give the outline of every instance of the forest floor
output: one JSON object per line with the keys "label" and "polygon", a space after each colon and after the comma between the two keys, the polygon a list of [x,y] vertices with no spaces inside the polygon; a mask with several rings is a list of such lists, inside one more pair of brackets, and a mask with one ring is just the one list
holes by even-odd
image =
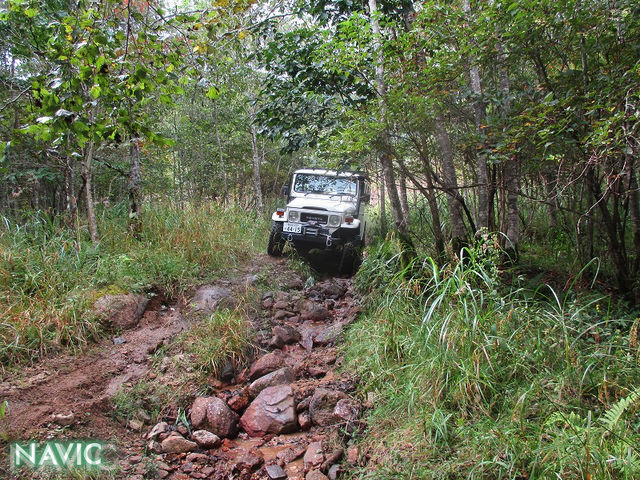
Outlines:
{"label": "forest floor", "polygon": [[[343,327],[354,321],[360,309],[349,279],[329,277],[308,285],[286,260],[259,255],[249,264],[230,272],[227,277],[211,285],[203,285],[184,297],[168,299],[161,293],[152,295],[140,319],[132,327],[118,332],[118,337],[105,338],[75,356],[68,353],[49,356],[16,374],[15,370],[1,379],[0,391],[9,408],[2,427],[8,440],[97,439],[110,444],[110,469],[96,475],[112,478],[310,479],[337,478],[350,462],[353,466],[363,460],[352,440],[365,428],[359,417],[366,405],[353,397],[358,379],[341,369],[339,346]],[[203,370],[203,353],[189,347],[189,332],[221,308],[241,310],[249,323],[250,345],[244,348],[244,357],[228,360],[222,369]],[[35,473],[5,469],[7,458],[0,458],[0,477],[19,478]],[[58,472],[35,471],[43,478],[68,478]],[[78,479],[78,472],[68,476]]]}

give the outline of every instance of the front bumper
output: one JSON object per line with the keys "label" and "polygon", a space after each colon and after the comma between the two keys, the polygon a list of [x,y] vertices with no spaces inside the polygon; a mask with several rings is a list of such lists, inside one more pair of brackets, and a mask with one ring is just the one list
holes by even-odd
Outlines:
{"label": "front bumper", "polygon": [[282,239],[294,243],[312,244],[324,248],[334,248],[343,244],[348,241],[354,241],[358,242],[360,238],[358,229],[352,229],[338,228],[332,232],[327,228],[323,226],[308,226],[302,225],[302,233],[292,233],[282,232]]}

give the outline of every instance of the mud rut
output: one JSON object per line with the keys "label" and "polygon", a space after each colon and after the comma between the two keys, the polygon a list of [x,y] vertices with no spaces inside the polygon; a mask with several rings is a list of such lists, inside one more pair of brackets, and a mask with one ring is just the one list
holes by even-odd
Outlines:
{"label": "mud rut", "polygon": [[[115,441],[120,473],[117,478],[135,479],[156,478],[183,479],[198,478],[221,479],[275,479],[284,478],[318,480],[341,477],[349,467],[364,461],[351,439],[364,430],[364,424],[359,418],[365,405],[353,398],[358,379],[348,373],[339,372],[342,360],[335,345],[340,342],[344,327],[356,319],[360,309],[349,279],[330,278],[305,289],[298,275],[288,270],[284,261],[260,255],[252,266],[236,272],[232,278],[204,288],[213,291],[230,292],[231,297],[270,264],[287,278],[284,290],[271,292],[261,299],[261,310],[251,320],[258,349],[255,359],[258,363],[267,354],[279,357],[276,367],[287,367],[295,377],[285,380],[291,387],[297,423],[291,434],[259,433],[252,437],[242,430],[232,438],[224,438],[213,448],[186,448],[181,453],[165,453],[162,442],[171,435],[189,439],[192,432],[169,415],[160,429],[148,424],[138,431],[115,420],[111,398],[118,389],[132,387],[138,380],[156,377],[151,371],[151,354],[199,319],[191,313],[192,301],[183,299],[167,307],[162,296],[152,298],[139,324],[121,335],[127,342],[117,345],[108,337],[80,356],[62,355],[45,358],[16,378],[5,378],[0,385],[0,398],[9,400],[10,409],[6,427],[11,439],[92,438]],[[255,395],[249,387],[255,364],[251,368],[232,372],[225,381],[211,381],[208,396],[218,396],[242,417]],[[9,472],[6,462],[6,447],[0,459],[0,478],[23,478]],[[322,393],[320,401],[315,401],[315,392]],[[189,404],[178,406],[190,413]],[[334,408],[340,399],[342,407]]]}

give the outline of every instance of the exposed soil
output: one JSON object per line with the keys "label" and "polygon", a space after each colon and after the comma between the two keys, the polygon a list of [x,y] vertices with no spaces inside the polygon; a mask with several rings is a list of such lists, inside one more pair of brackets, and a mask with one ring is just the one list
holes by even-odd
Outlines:
{"label": "exposed soil", "polygon": [[[357,317],[358,307],[351,291],[351,281],[347,279],[328,279],[304,290],[302,278],[287,268],[285,261],[259,256],[253,265],[232,273],[229,278],[199,290],[194,297],[170,302],[160,294],[151,299],[141,320],[135,327],[120,333],[118,339],[105,338],[80,356],[60,355],[46,358],[14,378],[4,378],[0,384],[0,398],[9,400],[10,410],[6,426],[10,439],[91,438],[117,441],[116,449],[120,471],[118,478],[138,479],[149,478],[226,478],[322,478],[323,473],[334,479],[343,468],[346,444],[363,426],[356,416],[322,426],[309,419],[309,400],[319,387],[351,399],[358,414],[363,406],[352,397],[358,379],[337,372],[342,361],[335,346],[341,339],[342,329]],[[299,423],[293,433],[249,436],[243,431],[214,448],[192,448],[182,453],[164,453],[159,442],[171,435],[181,435],[188,439],[192,432],[178,421],[177,414],[164,415],[169,428],[151,440],[148,434],[154,425],[143,425],[137,430],[130,424],[115,419],[112,397],[120,389],[131,388],[138,380],[168,382],[152,370],[152,355],[200,318],[198,308],[216,308],[216,292],[228,292],[231,299],[247,292],[247,283],[256,282],[259,275],[276,271],[282,289],[257,299],[258,313],[251,316],[258,352],[256,359],[270,351],[279,351],[285,365],[294,372],[295,378],[291,384]],[[249,369],[238,369],[226,382],[214,379],[207,385],[194,385],[193,396],[202,391],[221,398],[242,415],[253,396],[249,394]],[[283,345],[273,341],[272,332],[277,325],[299,333],[299,338]],[[308,449],[321,446],[312,462],[302,460]],[[191,411],[188,405],[171,405],[166,411]],[[0,463],[0,477],[12,478],[8,469]],[[361,460],[352,448],[348,453],[352,464]],[[283,468],[288,477],[274,477],[277,466]],[[210,298],[199,298],[201,291]]]}

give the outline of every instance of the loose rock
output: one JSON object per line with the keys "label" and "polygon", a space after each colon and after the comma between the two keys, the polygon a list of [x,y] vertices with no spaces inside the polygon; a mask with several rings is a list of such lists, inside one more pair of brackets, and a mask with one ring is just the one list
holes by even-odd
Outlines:
{"label": "loose rock", "polygon": [[267,465],[265,468],[267,474],[270,480],[277,480],[286,479],[287,475],[285,471],[278,465]]}
{"label": "loose rock", "polygon": [[195,311],[202,314],[209,314],[211,313],[221,306],[231,306],[232,304],[231,300],[232,292],[227,288],[210,285],[201,287],[196,291],[192,300],[192,304]]}
{"label": "loose rock", "polygon": [[288,385],[281,385],[265,388],[258,396],[247,409],[240,420],[240,424],[244,431],[251,436],[262,436],[268,433],[278,434],[285,433],[289,433],[295,431],[297,427],[297,418],[295,412],[294,398],[292,388]]}
{"label": "loose rock", "polygon": [[291,383],[295,380],[295,376],[290,367],[284,367],[261,377],[257,379],[248,387],[248,391],[251,396],[256,396],[263,390],[268,387]]}
{"label": "loose rock", "polygon": [[306,476],[305,475],[305,480],[328,480],[328,477],[318,470],[315,470],[308,472]]}
{"label": "loose rock", "polygon": [[318,388],[314,393],[309,406],[309,410],[313,424],[321,426],[329,426],[343,421],[334,412],[335,407],[339,400],[348,398],[348,396],[342,392],[335,390],[331,390],[324,388]]}
{"label": "loose rock", "polygon": [[194,400],[191,411],[191,421],[194,428],[207,430],[222,438],[234,437],[237,433],[238,415],[228,407],[224,401],[216,397],[199,397]]}
{"label": "loose rock", "polygon": [[198,448],[196,443],[186,439],[176,433],[175,435],[170,436],[163,440],[161,445],[163,453],[179,453],[188,452]]}
{"label": "loose rock", "polygon": [[221,444],[221,440],[218,436],[213,433],[206,430],[197,430],[192,433],[192,439],[200,446],[206,449],[215,448]]}
{"label": "loose rock", "polygon": [[314,442],[309,445],[303,458],[305,469],[315,467],[321,465],[324,460],[324,456],[321,442]]}
{"label": "loose rock", "polygon": [[261,357],[255,362],[254,362],[249,371],[249,377],[252,381],[274,371],[283,367],[284,365],[284,361],[281,352],[275,351]]}

